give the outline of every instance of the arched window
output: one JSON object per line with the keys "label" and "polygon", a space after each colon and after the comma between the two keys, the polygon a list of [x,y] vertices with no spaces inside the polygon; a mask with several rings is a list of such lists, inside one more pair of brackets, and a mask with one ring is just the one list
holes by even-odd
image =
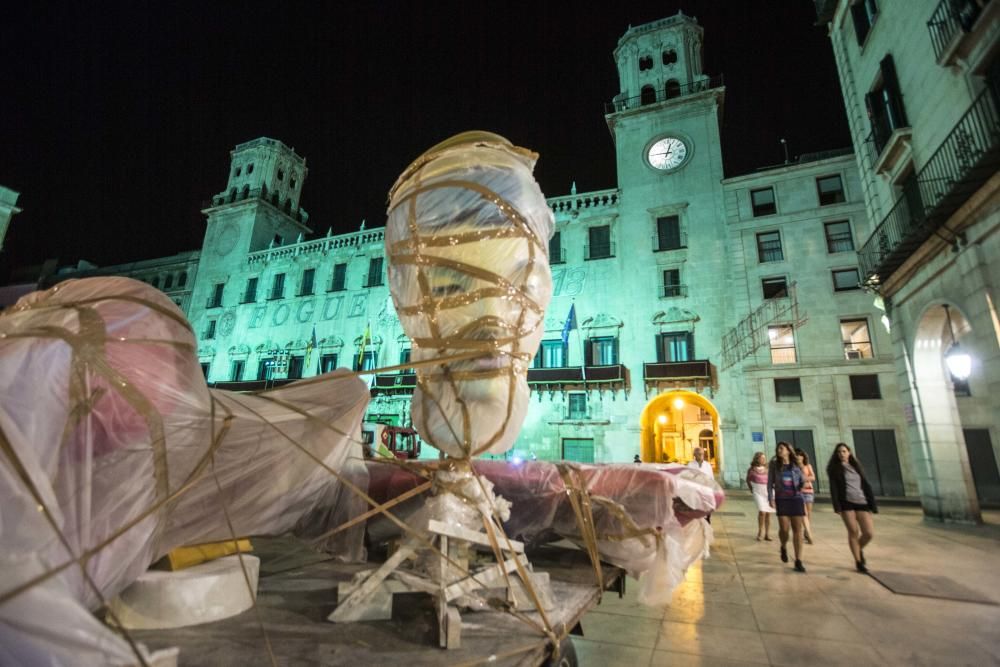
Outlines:
{"label": "arched window", "polygon": [[186,272],[181,272],[178,278],[178,287],[181,288],[185,287],[187,278]]}
{"label": "arched window", "polygon": [[169,274],[165,277],[164,284],[164,289],[168,289],[172,288],[173,284],[173,274]]}
{"label": "arched window", "polygon": [[279,196],[277,192],[273,192],[271,198],[271,203],[276,206],[280,205],[279,204]]}
{"label": "arched window", "polygon": [[284,172],[280,167],[277,171],[277,178],[279,181],[283,180],[284,176]]}
{"label": "arched window", "polygon": [[653,65],[653,60],[651,56],[648,55],[640,57],[639,62],[639,68],[640,72],[645,71],[652,69]]}
{"label": "arched window", "polygon": [[290,178],[290,187],[291,189],[295,189],[297,181],[296,180],[296,175],[293,173]]}
{"label": "arched window", "polygon": [[677,63],[677,55],[675,50],[671,49],[663,52],[662,55],[662,61],[663,65],[671,65]]}
{"label": "arched window", "polygon": [[286,213],[290,213],[291,207],[291,199],[290,197],[285,200],[284,206],[284,210]]}
{"label": "arched window", "polygon": [[241,195],[241,199],[247,199],[249,195],[250,190],[250,186],[248,184],[243,187]]}
{"label": "arched window", "polygon": [[237,195],[237,190],[234,186],[231,190],[229,199],[230,203],[235,202]]}
{"label": "arched window", "polygon": [[666,82],[665,87],[665,98],[669,99],[680,96],[680,85],[678,81],[674,79],[671,79]]}
{"label": "arched window", "polygon": [[651,104],[656,102],[656,93],[654,87],[650,85],[647,85],[642,88],[641,93],[641,104],[644,105]]}
{"label": "arched window", "polygon": [[236,167],[234,174],[235,177],[239,177],[241,175],[242,169],[241,167]]}
{"label": "arched window", "polygon": [[250,163],[247,167],[247,173],[248,175],[253,173],[254,166],[253,163]]}

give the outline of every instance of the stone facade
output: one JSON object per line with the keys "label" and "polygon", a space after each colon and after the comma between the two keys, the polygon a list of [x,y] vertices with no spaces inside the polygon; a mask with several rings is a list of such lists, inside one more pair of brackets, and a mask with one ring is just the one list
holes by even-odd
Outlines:
{"label": "stone facade", "polygon": [[[862,280],[883,298],[891,325],[897,396],[904,409],[908,458],[927,517],[978,522],[980,501],[1000,501],[1000,477],[996,464],[1000,450],[1000,359],[997,290],[1000,279],[1000,174],[1000,63],[997,59],[1000,9],[995,3],[884,0],[853,2],[817,2],[820,20],[827,23],[851,126],[871,232],[861,247]],[[955,340],[972,357],[971,373],[966,381],[950,373],[945,358]]]}
{"label": "stone facade", "polygon": [[21,210],[16,205],[19,193],[3,186],[0,186],[0,250],[2,250],[5,237],[12,217]]}

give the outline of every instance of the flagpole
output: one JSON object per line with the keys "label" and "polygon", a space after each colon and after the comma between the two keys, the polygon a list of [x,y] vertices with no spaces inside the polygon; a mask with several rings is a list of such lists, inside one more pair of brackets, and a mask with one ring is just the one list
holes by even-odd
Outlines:
{"label": "flagpole", "polygon": [[577,326],[578,338],[581,350],[581,363],[582,377],[584,386],[584,390],[586,390],[587,381],[585,345],[582,335],[582,330]]}

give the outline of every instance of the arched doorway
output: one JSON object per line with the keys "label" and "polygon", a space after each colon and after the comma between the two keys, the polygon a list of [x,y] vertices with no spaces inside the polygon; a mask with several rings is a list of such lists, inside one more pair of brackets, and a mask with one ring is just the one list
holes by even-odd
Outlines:
{"label": "arched doorway", "polygon": [[[919,321],[913,343],[910,370],[913,385],[916,434],[914,460],[923,508],[926,515],[944,520],[981,521],[980,508],[955,394],[955,382],[945,363],[945,355],[955,340],[963,342],[963,347],[969,348],[963,339],[972,338],[969,321],[957,306],[944,304],[934,304],[926,309]],[[947,321],[949,314],[951,322],[950,328]]]}
{"label": "arched doorway", "polygon": [[719,414],[713,403],[703,396],[692,391],[674,390],[659,394],[648,402],[640,415],[640,435],[641,457],[644,462],[677,462],[686,463],[692,459],[694,447],[702,447],[706,450],[706,459],[710,461],[717,472],[721,470],[722,462],[721,435],[719,431]]}

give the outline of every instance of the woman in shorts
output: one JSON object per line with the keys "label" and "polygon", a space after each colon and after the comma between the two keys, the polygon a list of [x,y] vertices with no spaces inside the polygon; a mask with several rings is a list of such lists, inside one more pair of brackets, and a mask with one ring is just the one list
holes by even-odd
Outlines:
{"label": "woman in shorts", "polygon": [[814,493],[814,483],[816,479],[815,473],[806,452],[800,448],[795,448],[795,454],[796,462],[803,474],[804,481],[802,492],[806,513],[804,521],[804,539],[807,544],[812,544],[811,513],[815,498]]}
{"label": "woman in shorts", "polygon": [[871,485],[867,480],[861,466],[845,443],[837,443],[827,467],[827,472],[830,488],[831,499],[835,513],[839,514],[847,530],[849,546],[856,563],[856,570],[860,573],[868,573],[863,549],[873,539],[873,514],[878,512]]}
{"label": "woman in shorts", "polygon": [[788,562],[787,545],[790,527],[793,534],[793,546],[795,558],[794,569],[800,572],[806,572],[801,560],[803,537],[803,523],[806,511],[802,494],[802,487],[804,483],[802,472],[796,463],[793,449],[789,443],[782,441],[777,443],[775,456],[770,462],[768,476],[768,496],[771,506],[775,508],[779,523],[780,555],[782,562]]}

